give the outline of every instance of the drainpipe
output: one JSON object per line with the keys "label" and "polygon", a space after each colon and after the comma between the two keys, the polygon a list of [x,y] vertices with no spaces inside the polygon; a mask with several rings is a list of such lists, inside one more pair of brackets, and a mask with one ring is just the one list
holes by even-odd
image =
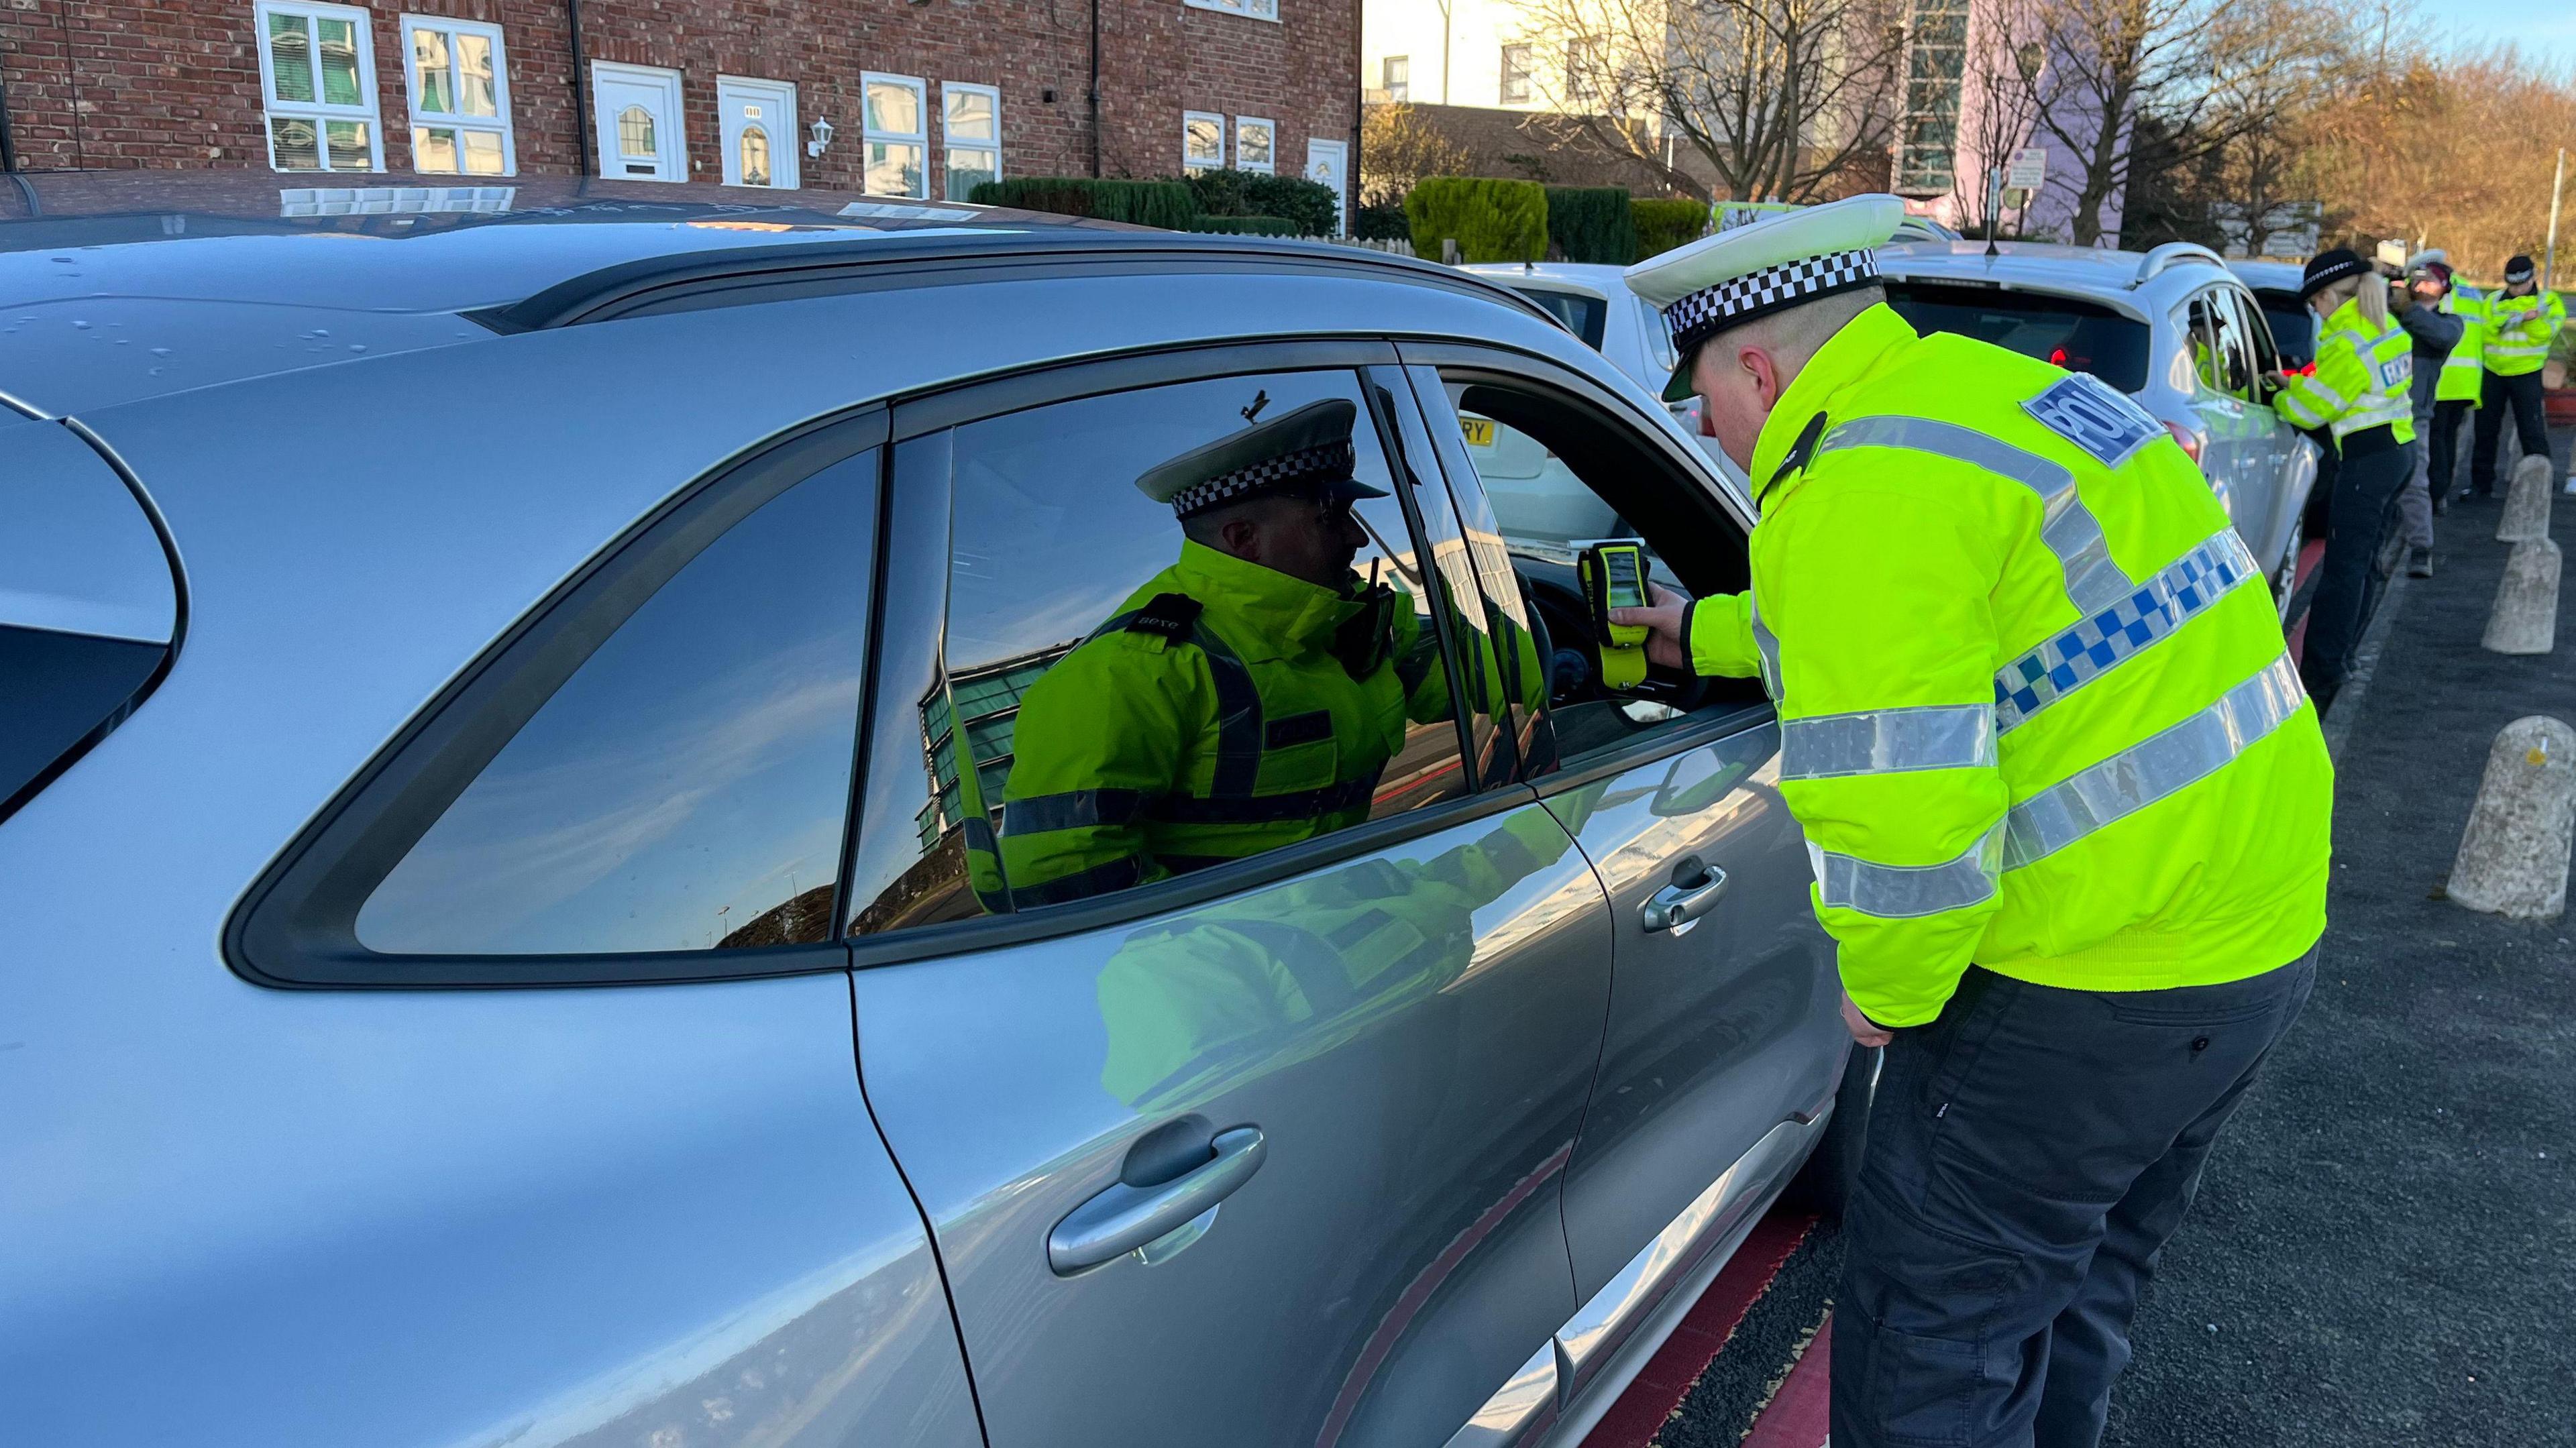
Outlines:
{"label": "drainpipe", "polygon": [[586,64],[580,21],[580,0],[567,0],[567,15],[572,66],[571,85],[576,124],[577,177],[586,179],[592,172],[592,131],[585,78]]}
{"label": "drainpipe", "polygon": [[10,127],[7,103],[5,73],[0,73],[0,172],[13,173],[20,169],[12,132]]}
{"label": "drainpipe", "polygon": [[1101,134],[1100,60],[1101,56],[1100,0],[1089,0],[1089,78],[1087,96],[1089,119],[1091,176],[1096,179],[1103,175],[1103,156]]}

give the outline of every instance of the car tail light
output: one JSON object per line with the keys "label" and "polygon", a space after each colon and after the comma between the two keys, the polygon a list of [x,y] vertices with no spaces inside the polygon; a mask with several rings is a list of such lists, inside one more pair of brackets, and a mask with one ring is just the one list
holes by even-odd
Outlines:
{"label": "car tail light", "polygon": [[2166,420],[2163,425],[2197,466],[2201,461],[2203,449],[2203,440],[2198,432],[2174,421]]}

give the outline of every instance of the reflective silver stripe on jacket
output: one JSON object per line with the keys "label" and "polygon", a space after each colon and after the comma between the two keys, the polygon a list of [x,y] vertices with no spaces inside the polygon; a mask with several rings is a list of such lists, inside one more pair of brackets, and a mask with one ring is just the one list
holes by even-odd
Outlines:
{"label": "reflective silver stripe on jacket", "polygon": [[1978,904],[1992,897],[1998,889],[2003,824],[1998,824],[1961,855],[1937,865],[1913,867],[1883,865],[1819,848],[1810,842],[1809,849],[1823,904],[1882,919],[1918,918]]}
{"label": "reflective silver stripe on jacket", "polygon": [[2082,613],[2093,614],[2111,606],[2130,591],[2133,582],[2111,560],[2100,524],[2081,500],[2073,472],[2056,462],[1962,426],[1925,418],[1878,416],[1853,419],[1828,430],[1819,445],[1818,454],[1842,448],[1869,446],[1921,451],[1947,457],[2018,482],[2036,491],[2043,503],[2042,539],[2061,564],[2069,597]]}
{"label": "reflective silver stripe on jacket", "polygon": [[1853,775],[1992,766],[1997,763],[1995,709],[1984,705],[1914,707],[1842,713],[1782,721],[1781,779],[1819,779]]}
{"label": "reflective silver stripe on jacket", "polygon": [[2006,665],[1996,676],[1996,714],[1999,731],[2010,731],[2044,708],[2164,638],[2260,573],[2251,554],[2231,525],[2202,542],[2109,609],[2095,612]]}
{"label": "reflective silver stripe on jacket", "polygon": [[1758,598],[1753,598],[1749,610],[1750,632],[1759,654],[1765,690],[1776,706],[1783,702],[1778,640],[1761,620]]}
{"label": "reflective silver stripe on jacket", "polygon": [[2004,869],[2009,870],[2032,864],[2098,830],[2218,772],[2249,747],[2295,715],[2306,700],[2296,667],[2285,653],[2203,711],[2011,807],[2005,822]]}

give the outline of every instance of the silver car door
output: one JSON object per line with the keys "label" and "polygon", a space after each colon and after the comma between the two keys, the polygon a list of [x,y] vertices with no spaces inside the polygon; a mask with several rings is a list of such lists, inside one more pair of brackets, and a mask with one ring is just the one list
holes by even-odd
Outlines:
{"label": "silver car door", "polygon": [[[310,405],[301,436],[339,455],[361,449],[389,399],[459,382],[453,364],[412,358],[413,387],[355,368],[198,392],[100,417],[183,549],[194,606],[180,664],[117,734],[0,830],[0,874],[26,903],[0,926],[0,1008],[20,1049],[0,1053],[1,1367],[13,1441],[177,1444],[895,1444],[971,1448],[978,1425],[926,1232],[865,1110],[852,1055],[847,953],[829,927],[865,659],[883,411],[690,482],[626,539],[585,479],[739,446],[653,390],[604,400],[597,431],[496,413],[477,468],[429,454],[378,459],[382,496],[486,525],[389,527],[382,511],[331,501],[332,478],[273,474],[274,417]],[[489,361],[476,387],[532,386],[538,362]]]}
{"label": "silver car door", "polygon": [[1459,421],[1474,418],[1558,457],[1654,548],[1666,548],[1651,571],[1705,593],[1745,586],[1744,535],[1697,481],[1597,395],[1588,396],[1466,359],[1411,371],[1450,468],[1470,537],[1503,558],[1480,571],[1513,580],[1539,628],[1557,661],[1547,710],[1515,722],[1533,783],[1600,873],[1611,899],[1615,982],[1601,1068],[1564,1190],[1568,1240],[1583,1306],[1561,1335],[1577,1389],[1702,1254],[1744,1224],[1802,1158],[1839,1081],[1846,1048],[1832,944],[1812,916],[1804,839],[1776,790],[1778,729],[1754,680],[1687,682],[1657,674],[1642,691],[1606,691],[1590,661],[1597,644],[1564,560],[1581,540],[1558,538],[1555,550],[1519,540],[1480,487]]}
{"label": "silver car door", "polygon": [[[1396,494],[1357,505],[1371,539],[1356,567],[1403,583],[1456,691],[1478,619],[1433,604],[1476,597],[1462,549],[1413,504],[1382,413],[1351,368],[1288,371],[1294,350],[1267,346],[1222,377],[1222,358],[1143,359],[1050,382],[1075,399],[929,430],[898,444],[891,586],[853,897],[861,1069],[872,1107],[936,1234],[992,1448],[1438,1445],[1477,1419],[1501,1445],[1546,1425],[1556,1405],[1553,1330],[1574,1309],[1559,1204],[1606,1008],[1608,928],[1599,887],[1572,841],[1523,786],[1480,787],[1497,730],[1484,714],[1421,719],[1374,789],[1368,818],[1338,832],[1146,884],[1010,910],[1013,815],[1011,772],[1039,734],[1083,721],[1077,701],[1040,692],[1046,674],[1182,547],[1170,509],[1139,494],[1134,480],[1160,461],[1320,399],[1357,402],[1356,477]],[[997,829],[1003,853],[974,852]]]}

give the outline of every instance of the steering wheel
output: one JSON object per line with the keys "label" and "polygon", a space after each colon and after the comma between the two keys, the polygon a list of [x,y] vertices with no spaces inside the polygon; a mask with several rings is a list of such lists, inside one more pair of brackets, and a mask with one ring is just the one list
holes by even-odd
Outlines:
{"label": "steering wheel", "polygon": [[1646,679],[1631,689],[1612,691],[1601,682],[1599,667],[1599,636],[1572,568],[1516,556],[1511,560],[1531,616],[1533,640],[1549,663],[1551,706],[1561,708],[1587,702],[1646,699],[1686,711],[1698,707],[1707,692],[1707,679],[1651,665]]}

